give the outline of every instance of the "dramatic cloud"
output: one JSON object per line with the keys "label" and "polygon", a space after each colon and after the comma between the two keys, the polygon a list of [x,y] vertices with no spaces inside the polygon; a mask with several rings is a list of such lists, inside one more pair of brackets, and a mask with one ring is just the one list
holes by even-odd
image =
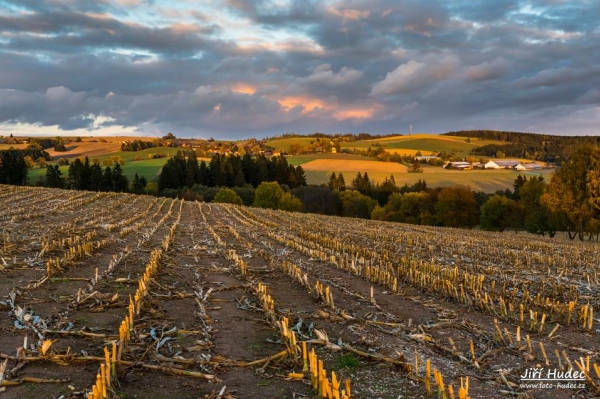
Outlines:
{"label": "dramatic cloud", "polygon": [[419,133],[475,128],[520,130],[560,134],[598,134],[600,119],[600,30],[597,23],[600,13],[600,1],[521,0],[460,1],[375,0],[225,0],[221,2],[130,0],[0,0],[0,134],[16,133],[65,134],[162,134],[168,130],[181,136],[237,138],[295,132],[406,132],[411,123]]}
{"label": "dramatic cloud", "polygon": [[446,56],[432,55],[420,61],[411,60],[399,66],[393,71],[387,74],[384,80],[376,83],[373,87],[371,94],[375,96],[382,95],[418,91],[445,79],[451,79],[455,73],[460,63],[457,57],[453,55]]}

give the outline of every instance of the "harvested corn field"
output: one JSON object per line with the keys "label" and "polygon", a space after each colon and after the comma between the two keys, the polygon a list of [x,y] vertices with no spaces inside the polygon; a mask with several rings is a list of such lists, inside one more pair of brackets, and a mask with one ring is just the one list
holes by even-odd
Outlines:
{"label": "harvested corn field", "polygon": [[600,366],[597,310],[599,304],[598,263],[600,248],[596,243],[572,243],[512,235],[396,224],[121,194],[0,186],[0,330],[0,361],[2,398],[176,398],[499,398],[589,398],[600,395]]}

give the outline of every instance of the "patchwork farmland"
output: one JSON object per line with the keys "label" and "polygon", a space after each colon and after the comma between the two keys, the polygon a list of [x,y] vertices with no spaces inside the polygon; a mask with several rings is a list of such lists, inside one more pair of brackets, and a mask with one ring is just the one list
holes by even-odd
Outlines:
{"label": "patchwork farmland", "polygon": [[[481,398],[514,397],[537,398],[597,397],[600,393],[600,367],[597,311],[599,304],[598,272],[599,244],[559,241],[513,235],[388,223],[121,194],[0,186],[0,329],[1,394],[7,398],[71,397],[104,398],[294,398],[309,397],[346,398]],[[574,388],[524,386],[520,376],[530,369],[575,370],[581,378]]]}

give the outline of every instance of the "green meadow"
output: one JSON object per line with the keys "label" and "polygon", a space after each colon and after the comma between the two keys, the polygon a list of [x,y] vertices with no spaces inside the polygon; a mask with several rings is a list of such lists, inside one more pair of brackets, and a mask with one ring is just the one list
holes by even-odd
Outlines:
{"label": "green meadow", "polygon": [[[378,171],[371,171],[367,170],[369,177],[372,181],[381,182],[392,174],[398,187],[405,184],[412,185],[420,179],[425,181],[429,187],[442,187],[458,185],[465,185],[476,191],[482,191],[487,193],[491,193],[508,188],[512,190],[514,181],[519,174],[529,177],[532,176],[543,176],[547,182],[549,181],[553,172],[553,169],[545,169],[535,173],[529,172],[521,173],[510,170],[446,170],[440,167],[424,166],[424,173],[390,173]],[[316,171],[306,171],[307,181],[308,184],[326,184],[333,171]],[[343,171],[334,171],[337,173],[342,172],[347,186],[356,176],[357,172],[351,172]]]}
{"label": "green meadow", "polygon": [[342,148],[366,149],[365,148],[379,146],[389,152],[395,152],[401,154],[408,154],[413,155],[418,151],[425,153],[439,152],[454,153],[458,156],[467,156],[472,149],[485,145],[494,143],[499,144],[500,142],[485,140],[472,139],[469,143],[465,137],[418,134],[410,136],[395,136],[387,138],[361,141],[340,143]]}
{"label": "green meadow", "polygon": [[[137,161],[131,161],[127,162],[122,166],[123,174],[131,181],[132,181],[136,173],[140,176],[144,176],[149,181],[154,180],[158,175],[162,167],[169,158],[165,157],[166,158],[152,159],[148,159]],[[29,176],[30,184],[35,184],[40,178],[45,177],[46,169],[37,167],[29,170]],[[60,169],[64,177],[68,177],[68,166],[61,166]],[[107,156],[101,158],[107,158]]]}

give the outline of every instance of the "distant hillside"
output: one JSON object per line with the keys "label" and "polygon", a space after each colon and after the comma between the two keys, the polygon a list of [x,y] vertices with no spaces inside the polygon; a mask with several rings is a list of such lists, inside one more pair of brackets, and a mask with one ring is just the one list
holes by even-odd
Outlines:
{"label": "distant hillside", "polygon": [[486,144],[473,149],[473,155],[492,157],[514,157],[523,158],[555,163],[559,163],[567,159],[573,152],[577,148],[584,145],[600,145],[600,136],[560,136],[530,133],[486,130],[471,130],[469,131],[462,131],[450,132],[443,134],[449,136],[457,136],[480,140],[495,140],[503,143],[497,144]]}

